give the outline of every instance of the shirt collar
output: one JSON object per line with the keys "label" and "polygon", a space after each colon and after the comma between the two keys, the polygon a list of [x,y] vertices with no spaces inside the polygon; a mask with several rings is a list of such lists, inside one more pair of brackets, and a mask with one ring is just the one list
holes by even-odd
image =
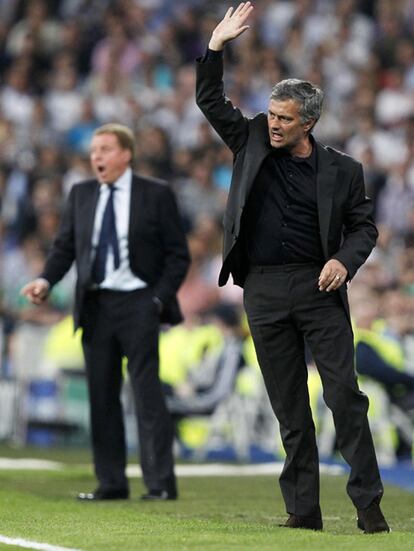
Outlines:
{"label": "shirt collar", "polygon": [[300,163],[305,163],[309,165],[312,169],[314,171],[316,171],[316,162],[317,156],[316,149],[317,151],[315,139],[310,134],[309,138],[312,145],[312,150],[311,154],[307,157],[306,158],[296,157],[292,156],[292,160],[295,162]]}
{"label": "shirt collar", "polygon": [[317,149],[316,142],[313,136],[309,134],[309,138],[312,145],[312,151],[310,155],[305,158],[293,156],[284,148],[280,149],[276,149],[272,148],[272,155],[277,158],[285,157],[290,159],[296,163],[305,163],[309,165],[312,169],[312,170],[316,172],[317,162]]}
{"label": "shirt collar", "polygon": [[[112,184],[110,185],[114,185],[118,190],[124,191],[127,191],[131,181],[132,177],[132,170],[129,166],[116,181]],[[100,190],[101,192],[108,189],[109,185],[107,184],[102,186]]]}

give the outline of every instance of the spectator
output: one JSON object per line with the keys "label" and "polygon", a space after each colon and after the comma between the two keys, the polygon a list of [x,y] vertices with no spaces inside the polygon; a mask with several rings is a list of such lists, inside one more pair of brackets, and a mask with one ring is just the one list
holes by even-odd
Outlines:
{"label": "spectator", "polygon": [[245,363],[243,356],[244,333],[241,324],[240,313],[233,305],[222,303],[206,314],[206,320],[218,327],[223,336],[222,346],[202,359],[200,365],[192,366],[185,381],[173,389],[172,386],[167,393],[167,404],[169,409],[173,414],[175,418],[189,415],[204,414],[211,414],[214,410],[234,389],[237,373]]}
{"label": "spectator", "polygon": [[50,120],[51,128],[64,135],[72,126],[80,121],[82,113],[82,97],[78,82],[79,76],[73,63],[72,56],[66,56],[55,59],[55,70],[48,90],[45,97],[45,104]]}
{"label": "spectator", "polygon": [[107,13],[107,36],[97,43],[92,51],[91,66],[92,71],[96,74],[107,72],[111,66],[112,68],[114,61],[121,76],[131,76],[136,73],[140,65],[141,59],[140,51],[137,45],[129,37],[122,20]]}
{"label": "spectator", "polygon": [[32,121],[35,101],[31,89],[28,68],[26,64],[15,61],[8,69],[6,77],[6,84],[1,91],[0,102],[0,108],[2,112],[7,114],[7,118],[15,124],[17,130],[28,130]]}
{"label": "spectator", "polygon": [[26,3],[26,8],[23,18],[10,28],[10,31],[7,42],[7,50],[13,57],[17,57],[21,53],[27,35],[32,34],[37,43],[38,50],[41,54],[48,55],[52,54],[60,44],[60,26],[58,21],[48,16],[48,8],[46,0],[33,0]]}

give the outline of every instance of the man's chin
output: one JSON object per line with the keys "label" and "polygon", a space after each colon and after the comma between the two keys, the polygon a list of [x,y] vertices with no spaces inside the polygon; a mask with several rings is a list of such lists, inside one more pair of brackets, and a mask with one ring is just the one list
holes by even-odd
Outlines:
{"label": "man's chin", "polygon": [[105,183],[105,180],[102,174],[96,171],[97,172],[94,172],[95,177],[98,182],[102,184],[103,183]]}
{"label": "man's chin", "polygon": [[278,149],[283,147],[283,143],[282,142],[278,142],[273,140],[270,140],[270,144],[272,148]]}

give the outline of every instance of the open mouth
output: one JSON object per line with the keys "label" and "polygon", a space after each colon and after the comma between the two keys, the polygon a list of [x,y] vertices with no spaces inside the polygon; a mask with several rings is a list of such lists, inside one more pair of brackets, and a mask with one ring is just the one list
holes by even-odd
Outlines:
{"label": "open mouth", "polygon": [[281,143],[283,140],[283,136],[279,134],[273,133],[271,133],[271,141],[274,142]]}

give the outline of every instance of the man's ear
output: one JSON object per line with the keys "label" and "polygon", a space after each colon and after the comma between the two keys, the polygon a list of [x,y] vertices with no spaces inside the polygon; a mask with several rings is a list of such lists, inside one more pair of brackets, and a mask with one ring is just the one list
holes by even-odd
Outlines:
{"label": "man's ear", "polygon": [[124,153],[126,157],[126,160],[128,164],[131,164],[132,158],[132,154],[130,150],[125,148]]}
{"label": "man's ear", "polygon": [[310,119],[304,123],[304,129],[308,134],[316,123],[315,119]]}

